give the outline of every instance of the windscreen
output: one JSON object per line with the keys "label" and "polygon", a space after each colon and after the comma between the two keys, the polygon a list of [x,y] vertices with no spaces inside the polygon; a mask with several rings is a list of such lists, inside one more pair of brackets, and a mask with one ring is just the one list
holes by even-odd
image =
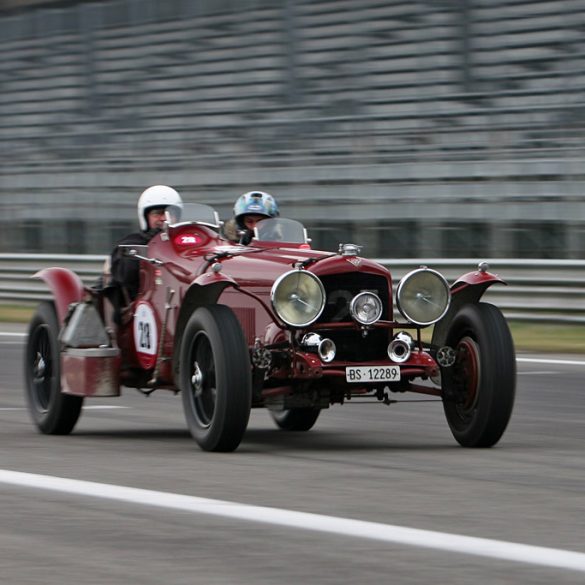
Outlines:
{"label": "windscreen", "polygon": [[280,218],[268,218],[258,222],[254,231],[254,239],[265,242],[284,242],[298,244],[303,244],[307,242],[306,231],[303,224],[295,220]]}
{"label": "windscreen", "polygon": [[193,203],[186,203],[181,206],[169,205],[165,211],[166,220],[171,227],[183,224],[196,223],[208,226],[216,229],[219,228],[219,220],[218,215],[214,208],[205,204]]}

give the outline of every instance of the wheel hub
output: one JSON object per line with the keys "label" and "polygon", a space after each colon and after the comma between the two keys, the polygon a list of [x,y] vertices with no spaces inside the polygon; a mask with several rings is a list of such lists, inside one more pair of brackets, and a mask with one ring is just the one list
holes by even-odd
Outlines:
{"label": "wheel hub", "polygon": [[479,351],[476,342],[470,338],[466,338],[461,339],[458,349],[457,361],[459,377],[461,383],[462,391],[460,406],[463,412],[468,412],[474,409],[478,396],[478,389],[480,377],[480,372]]}
{"label": "wheel hub", "polygon": [[193,373],[191,377],[191,383],[196,397],[200,397],[202,393],[203,389],[203,374],[200,368],[198,363],[195,361],[193,365]]}
{"label": "wheel hub", "polygon": [[46,363],[43,357],[40,353],[37,353],[33,366],[33,372],[35,381],[41,381],[44,379],[46,370]]}

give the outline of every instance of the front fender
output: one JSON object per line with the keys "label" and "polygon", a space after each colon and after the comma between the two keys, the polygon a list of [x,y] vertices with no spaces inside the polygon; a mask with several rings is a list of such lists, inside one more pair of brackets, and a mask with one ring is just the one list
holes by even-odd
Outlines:
{"label": "front fender", "polygon": [[234,279],[231,276],[223,274],[219,272],[205,272],[197,277],[192,283],[192,285],[197,285],[203,287],[220,284],[223,285],[222,289],[229,285],[236,287],[238,286]]}
{"label": "front fender", "polygon": [[71,303],[80,302],[83,298],[85,290],[83,282],[78,275],[70,270],[59,267],[51,267],[40,270],[31,277],[43,280],[52,292],[60,326],[62,326],[69,309]]}
{"label": "front fender", "polygon": [[479,270],[467,273],[458,278],[451,287],[451,291],[454,296],[464,290],[470,287],[475,287],[474,289],[478,295],[478,299],[482,296],[486,289],[493,284],[498,283],[506,285],[507,283],[497,275],[486,271],[487,270]]}
{"label": "front fender", "polygon": [[507,285],[507,283],[498,276],[484,270],[478,270],[461,275],[451,287],[452,300],[449,309],[443,318],[439,322],[435,324],[432,337],[432,346],[437,347],[444,345],[451,322],[461,307],[467,304],[477,304],[487,289],[494,284],[500,284]]}
{"label": "front fender", "polygon": [[231,277],[214,273],[204,273],[194,280],[183,298],[176,326],[174,340],[173,363],[173,373],[175,378],[178,382],[180,347],[184,330],[187,323],[192,314],[198,307],[216,303],[224,289],[230,286],[237,287],[236,283]]}
{"label": "front fender", "polygon": [[234,279],[230,276],[214,271],[202,273],[192,281],[182,301],[175,334],[175,348],[179,345],[185,325],[193,312],[200,306],[210,304],[215,304],[217,300],[225,288],[230,287],[238,288],[238,286]]}

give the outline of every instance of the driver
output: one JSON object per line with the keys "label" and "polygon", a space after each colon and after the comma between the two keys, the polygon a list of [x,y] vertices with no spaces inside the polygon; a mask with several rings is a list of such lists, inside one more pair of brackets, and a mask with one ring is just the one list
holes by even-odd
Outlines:
{"label": "driver", "polygon": [[234,219],[226,224],[226,233],[232,232],[228,237],[232,240],[244,245],[248,245],[252,239],[257,222],[267,218],[279,217],[279,210],[276,201],[273,196],[268,193],[260,191],[251,191],[241,195],[236,201],[233,209]]}
{"label": "driver", "polygon": [[111,284],[120,290],[122,294],[121,302],[114,304],[119,306],[127,304],[137,296],[139,285],[139,261],[135,258],[123,255],[122,250],[118,246],[122,244],[131,244],[142,245],[146,244],[157,234],[161,231],[165,220],[165,211],[168,206],[172,206],[174,211],[180,211],[184,205],[178,192],[169,186],[161,185],[156,185],[148,188],[140,195],[137,206],[138,218],[141,231],[127,235],[118,242],[111,255]]}

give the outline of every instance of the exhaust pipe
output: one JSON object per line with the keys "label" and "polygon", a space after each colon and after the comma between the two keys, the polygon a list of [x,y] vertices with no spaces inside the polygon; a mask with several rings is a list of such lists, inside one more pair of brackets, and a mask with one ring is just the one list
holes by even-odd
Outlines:
{"label": "exhaust pipe", "polygon": [[414,344],[412,337],[407,332],[399,332],[390,343],[388,347],[388,356],[393,362],[400,363],[407,361],[410,357]]}
{"label": "exhaust pipe", "polygon": [[332,339],[326,338],[321,338],[321,336],[316,333],[309,333],[304,335],[301,341],[301,346],[310,351],[317,352],[319,356],[324,363],[329,363],[335,359],[336,351],[336,346]]}

